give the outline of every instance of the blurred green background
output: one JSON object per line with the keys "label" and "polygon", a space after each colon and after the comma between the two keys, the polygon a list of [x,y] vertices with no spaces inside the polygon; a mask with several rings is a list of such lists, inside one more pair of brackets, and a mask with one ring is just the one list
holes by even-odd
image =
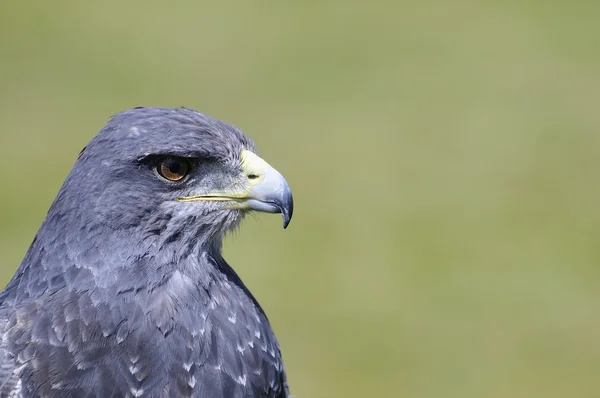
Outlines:
{"label": "blurred green background", "polygon": [[28,1],[0,3],[0,148],[3,179],[0,198],[0,276],[3,283],[13,274],[79,151],[114,113],[137,105],[188,106],[237,125],[256,141],[261,154],[287,177],[295,193],[296,213],[288,231],[281,230],[281,218],[262,215],[249,218],[240,232],[227,239],[226,257],[264,306],[280,340],[293,392],[298,397],[600,397],[600,222],[598,173],[600,169],[600,2],[482,1],[296,2]]}

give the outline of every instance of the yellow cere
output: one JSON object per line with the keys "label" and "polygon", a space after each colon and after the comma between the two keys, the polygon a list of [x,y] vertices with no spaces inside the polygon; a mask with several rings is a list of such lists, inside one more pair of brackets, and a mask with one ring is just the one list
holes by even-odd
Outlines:
{"label": "yellow cere", "polygon": [[240,157],[242,162],[241,167],[244,174],[249,177],[253,176],[254,178],[248,178],[249,186],[250,188],[255,186],[262,182],[264,178],[265,172],[271,166],[264,160],[257,155],[252,152],[248,150],[242,150]]}

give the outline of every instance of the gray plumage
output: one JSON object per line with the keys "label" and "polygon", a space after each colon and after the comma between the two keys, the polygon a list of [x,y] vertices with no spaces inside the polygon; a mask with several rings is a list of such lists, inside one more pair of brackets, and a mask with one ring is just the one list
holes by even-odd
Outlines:
{"label": "gray plumage", "polygon": [[[176,198],[227,188],[241,189],[237,177],[242,166],[241,151],[253,149],[253,143],[238,129],[190,109],[137,108],[115,115],[82,152],[59,192],[16,274],[0,295],[0,396],[5,397],[285,397],[289,394],[279,346],[263,310],[221,255],[221,244],[224,233],[238,225],[249,208],[224,208],[223,201],[179,202]],[[183,183],[166,182],[155,171],[155,160],[167,155],[189,159],[193,168]],[[289,193],[286,210],[291,218],[292,202]]]}

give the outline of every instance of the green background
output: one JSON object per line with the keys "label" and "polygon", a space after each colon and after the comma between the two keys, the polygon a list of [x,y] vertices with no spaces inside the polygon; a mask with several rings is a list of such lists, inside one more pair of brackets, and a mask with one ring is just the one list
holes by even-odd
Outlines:
{"label": "green background", "polygon": [[0,4],[0,281],[6,282],[18,265],[81,147],[118,111],[140,105],[191,107],[239,126],[258,144],[260,154],[284,174],[295,192],[296,212],[288,231],[281,230],[281,218],[262,214],[248,219],[242,229],[227,240],[225,255],[266,309],[281,344],[292,390],[299,397],[600,397],[600,225],[598,172],[600,167],[600,3],[596,1],[307,1],[303,2],[163,1],[4,1]]}

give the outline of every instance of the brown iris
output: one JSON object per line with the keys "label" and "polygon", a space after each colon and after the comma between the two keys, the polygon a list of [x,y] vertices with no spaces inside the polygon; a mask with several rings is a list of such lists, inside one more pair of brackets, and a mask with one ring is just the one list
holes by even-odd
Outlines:
{"label": "brown iris", "polygon": [[183,158],[173,157],[166,157],[159,160],[156,170],[160,176],[170,181],[180,181],[188,174],[190,167],[188,160]]}

